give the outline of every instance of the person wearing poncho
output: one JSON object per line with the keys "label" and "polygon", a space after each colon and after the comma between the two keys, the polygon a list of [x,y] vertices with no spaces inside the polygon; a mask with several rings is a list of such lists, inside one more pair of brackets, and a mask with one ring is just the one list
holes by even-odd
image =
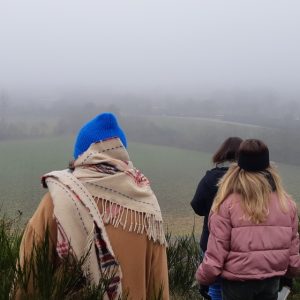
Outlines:
{"label": "person wearing poncho", "polygon": [[44,239],[45,228],[49,228],[50,244],[58,258],[63,258],[70,250],[76,258],[86,257],[82,270],[84,275],[91,284],[97,284],[101,278],[101,274],[111,274],[113,278],[107,290],[105,297],[110,300],[119,299],[125,294],[129,293],[129,299],[138,300],[152,298],[162,287],[163,293],[163,299],[169,299],[168,275],[166,251],[167,244],[164,233],[162,216],[158,202],[150,186],[148,179],[138,170],[134,167],[128,155],[126,136],[118,124],[116,117],[110,113],[103,113],[90,121],[81,128],[77,137],[74,148],[74,161],[72,169],[51,172],[42,176],[42,184],[48,190],[28,224],[24,233],[20,248],[20,260],[21,264],[31,255],[33,242]]}

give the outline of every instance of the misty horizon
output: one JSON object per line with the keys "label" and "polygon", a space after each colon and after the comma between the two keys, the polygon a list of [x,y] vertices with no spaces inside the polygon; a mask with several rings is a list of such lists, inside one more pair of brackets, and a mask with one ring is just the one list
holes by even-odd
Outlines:
{"label": "misty horizon", "polygon": [[300,3],[296,1],[222,1],[143,1],[105,2],[91,1],[88,5],[80,1],[58,1],[44,2],[29,0],[25,2],[19,1],[2,1],[0,5],[0,91],[4,90],[7,94],[26,93],[57,96],[67,92],[97,93],[102,92],[116,94],[142,95],[190,97],[221,91],[244,91],[268,93],[281,97],[299,97],[300,91],[299,81],[300,67],[300,37],[298,33],[300,26]]}

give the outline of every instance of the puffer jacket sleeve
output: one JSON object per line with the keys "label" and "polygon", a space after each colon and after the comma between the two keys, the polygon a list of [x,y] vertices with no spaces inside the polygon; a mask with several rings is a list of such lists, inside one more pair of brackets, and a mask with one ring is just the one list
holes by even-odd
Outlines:
{"label": "puffer jacket sleeve", "polygon": [[293,202],[293,207],[292,212],[293,210],[292,223],[292,240],[290,248],[290,254],[289,265],[287,273],[288,276],[294,276],[299,275],[300,271],[300,265],[299,244],[298,223],[298,214],[296,205]]}
{"label": "puffer jacket sleeve", "polygon": [[226,199],[222,204],[218,212],[212,213],[210,216],[209,223],[210,235],[209,237],[207,251],[205,252],[205,256],[196,273],[196,278],[199,283],[205,285],[209,285],[213,283],[217,278],[221,274],[225,260],[229,252],[230,248],[230,244],[231,232],[232,228],[230,216],[230,199]]}

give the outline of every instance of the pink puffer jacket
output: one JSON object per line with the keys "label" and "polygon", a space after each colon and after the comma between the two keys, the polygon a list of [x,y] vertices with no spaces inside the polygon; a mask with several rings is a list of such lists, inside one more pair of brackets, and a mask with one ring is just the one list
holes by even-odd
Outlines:
{"label": "pink puffer jacket", "polygon": [[254,224],[244,218],[242,209],[240,203],[241,199],[238,194],[231,194],[222,204],[218,213],[212,213],[209,220],[209,225],[210,233],[207,250],[205,256],[196,273],[196,279],[202,284],[208,285],[212,283],[220,276],[229,280],[240,280],[263,279],[275,276],[280,276],[288,273],[292,275],[300,271],[299,239],[298,232],[298,218],[296,205],[293,200],[288,199],[288,212],[284,213],[281,209],[278,198],[277,193],[272,193],[270,201],[269,214],[266,221],[260,224]]}

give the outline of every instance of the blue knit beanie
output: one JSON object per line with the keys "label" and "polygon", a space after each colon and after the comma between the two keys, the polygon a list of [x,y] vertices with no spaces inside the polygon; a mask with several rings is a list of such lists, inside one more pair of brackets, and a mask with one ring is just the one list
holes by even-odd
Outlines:
{"label": "blue knit beanie", "polygon": [[119,126],[115,115],[111,113],[107,112],[108,113],[103,113],[97,116],[82,127],[79,132],[74,146],[74,158],[77,159],[81,154],[87,150],[92,143],[98,142],[109,138],[118,137],[127,149],[127,143],[125,134]]}

